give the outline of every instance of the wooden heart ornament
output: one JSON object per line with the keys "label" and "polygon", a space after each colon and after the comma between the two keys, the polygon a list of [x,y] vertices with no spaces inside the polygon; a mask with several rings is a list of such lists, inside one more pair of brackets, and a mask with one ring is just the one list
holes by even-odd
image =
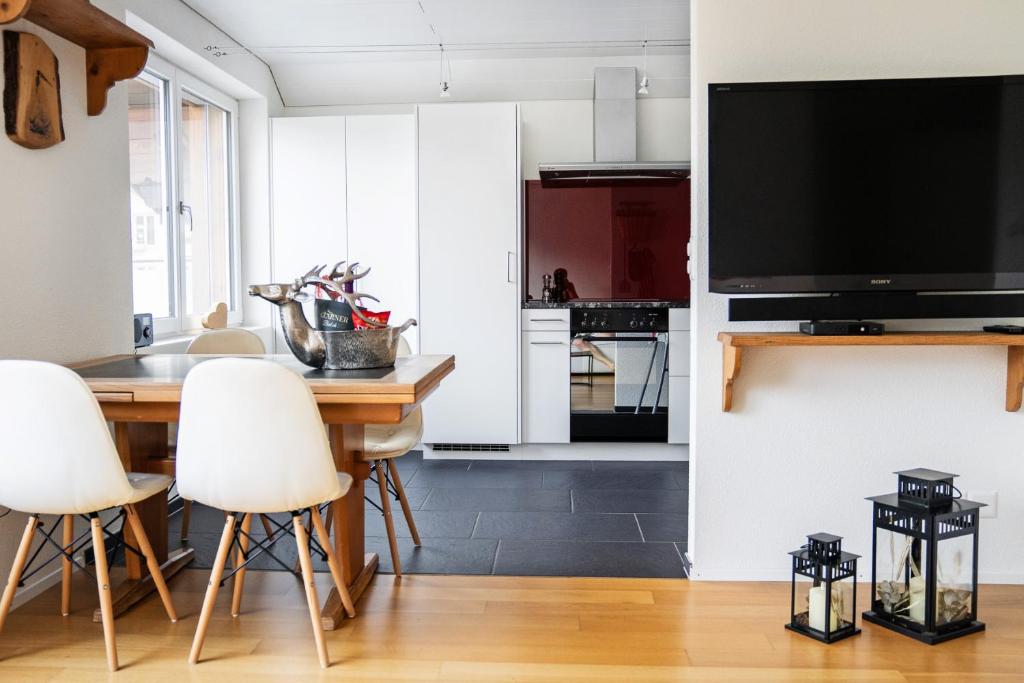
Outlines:
{"label": "wooden heart ornament", "polygon": [[65,139],[62,114],[58,60],[48,46],[35,34],[5,30],[3,34],[5,83],[3,101],[6,133],[11,140],[29,149],[41,149],[54,146]]}
{"label": "wooden heart ornament", "polygon": [[215,305],[213,309],[202,318],[202,324],[205,329],[221,329],[226,328],[228,320],[228,309],[226,303],[220,302]]}

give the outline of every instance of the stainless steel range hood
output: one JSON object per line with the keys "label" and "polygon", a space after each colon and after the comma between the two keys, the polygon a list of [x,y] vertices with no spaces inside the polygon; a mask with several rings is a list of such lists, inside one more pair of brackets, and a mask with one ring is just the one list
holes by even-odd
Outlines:
{"label": "stainless steel range hood", "polygon": [[661,183],[674,184],[690,177],[690,162],[645,162],[636,160],[637,113],[636,108],[636,72],[634,67],[600,67],[595,69],[594,84],[594,162],[539,163],[539,174],[544,186],[566,187]]}

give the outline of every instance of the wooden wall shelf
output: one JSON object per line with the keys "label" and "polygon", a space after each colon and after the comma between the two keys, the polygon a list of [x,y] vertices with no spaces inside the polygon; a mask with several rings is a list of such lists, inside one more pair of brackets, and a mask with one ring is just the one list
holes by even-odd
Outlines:
{"label": "wooden wall shelf", "polygon": [[87,0],[0,0],[0,26],[24,18],[86,49],[87,109],[90,116],[99,115],[105,109],[108,91],[116,82],[136,77],[144,67],[153,44],[150,40],[94,6]]}
{"label": "wooden wall shelf", "polygon": [[1024,335],[1012,335],[978,332],[933,332],[929,333],[901,332],[863,336],[813,336],[800,333],[741,333],[719,332],[718,339],[723,344],[722,394],[722,410],[728,413],[732,408],[734,384],[740,372],[742,360],[742,349],[752,347],[817,347],[840,346],[1002,346],[1007,348],[1006,412],[1016,412],[1021,408],[1024,389]]}

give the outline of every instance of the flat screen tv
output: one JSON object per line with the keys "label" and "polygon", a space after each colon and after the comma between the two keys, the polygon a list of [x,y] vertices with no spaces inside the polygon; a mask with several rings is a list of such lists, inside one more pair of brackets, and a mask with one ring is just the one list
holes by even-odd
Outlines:
{"label": "flat screen tv", "polygon": [[959,291],[1024,289],[1024,75],[964,78],[713,84],[709,86],[709,257],[711,291],[730,294],[770,292]]}

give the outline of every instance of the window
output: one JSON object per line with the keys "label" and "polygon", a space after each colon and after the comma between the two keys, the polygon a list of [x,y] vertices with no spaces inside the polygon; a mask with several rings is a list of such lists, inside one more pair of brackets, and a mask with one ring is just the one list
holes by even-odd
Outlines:
{"label": "window", "polygon": [[129,83],[129,121],[134,311],[153,313],[159,335],[200,328],[200,318],[221,300],[229,306],[229,322],[241,322],[238,257],[237,192],[237,103],[204,83],[152,56],[144,72]]}

